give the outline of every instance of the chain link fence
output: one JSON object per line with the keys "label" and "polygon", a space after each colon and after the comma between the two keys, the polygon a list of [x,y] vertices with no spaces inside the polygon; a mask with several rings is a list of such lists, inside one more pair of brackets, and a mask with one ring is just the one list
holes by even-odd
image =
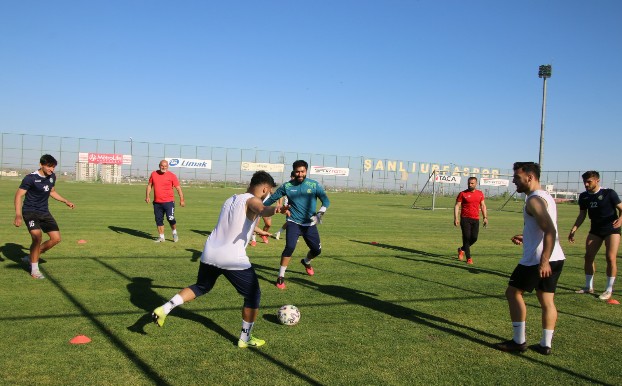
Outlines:
{"label": "chain link fence", "polygon": [[[166,158],[205,160],[210,162],[210,168],[170,167],[184,184],[235,185],[246,185],[254,171],[248,165],[265,164],[269,166],[284,165],[278,172],[270,171],[277,182],[288,181],[293,161],[300,159],[306,160],[310,166],[319,166],[348,172],[337,175],[311,173],[310,177],[319,181],[330,191],[359,191],[407,194],[431,194],[433,185],[437,195],[453,196],[466,187],[466,177],[473,175],[479,178],[492,178],[510,180],[513,172],[509,169],[428,162],[394,160],[360,156],[351,156],[266,150],[256,148],[248,149],[195,145],[167,144],[129,140],[113,140],[6,133],[0,133],[0,178],[9,178],[23,175],[37,169],[40,156],[47,153],[53,155],[59,162],[55,172],[61,178],[67,180],[77,180],[81,153],[89,153],[125,156],[128,161],[114,172],[120,175],[115,182],[126,183],[146,182],[150,173],[158,168],[159,161]],[[582,171],[545,171],[541,178],[543,186],[548,185],[553,192],[569,196],[584,190],[581,177]],[[601,185],[615,189],[619,194],[622,187],[622,171],[601,171]],[[430,173],[435,169],[441,170],[441,174],[463,177],[460,184],[429,184]],[[510,182],[507,186],[479,186],[488,197],[512,195],[515,186]]]}

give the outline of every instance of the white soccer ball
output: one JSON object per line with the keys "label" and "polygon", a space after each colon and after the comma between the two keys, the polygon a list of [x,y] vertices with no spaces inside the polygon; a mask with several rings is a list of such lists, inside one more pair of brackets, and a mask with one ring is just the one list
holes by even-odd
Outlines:
{"label": "white soccer ball", "polygon": [[292,326],[295,325],[299,322],[301,316],[300,311],[296,306],[292,305],[284,305],[279,309],[277,313],[278,319],[282,325]]}

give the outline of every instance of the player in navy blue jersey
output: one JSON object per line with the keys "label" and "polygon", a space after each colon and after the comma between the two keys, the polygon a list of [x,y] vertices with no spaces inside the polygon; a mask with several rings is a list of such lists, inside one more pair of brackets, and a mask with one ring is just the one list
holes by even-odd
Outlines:
{"label": "player in navy blue jersey", "polygon": [[[287,196],[290,213],[287,218],[286,244],[281,256],[279,273],[276,284],[277,288],[281,289],[285,288],[284,276],[288,265],[295,249],[298,240],[301,235],[309,248],[306,258],[300,259],[308,275],[314,275],[314,270],[311,264],[311,260],[320,255],[321,251],[320,237],[316,224],[321,223],[322,217],[329,206],[330,202],[323,187],[317,181],[307,178],[308,163],[303,160],[298,160],[293,163],[294,178],[280,186],[264,203],[267,206],[271,205],[282,197]],[[321,200],[322,206],[316,213],[317,199]]]}
{"label": "player in navy blue jersey", "polygon": [[[24,177],[15,195],[14,203],[15,207],[15,214],[14,225],[18,227],[25,222],[32,239],[30,254],[22,259],[25,264],[29,264],[31,276],[36,279],[44,279],[38,265],[40,254],[46,252],[61,241],[59,228],[48,207],[48,200],[50,196],[56,200],[64,203],[73,209],[75,205],[55,191],[56,176],[54,172],[57,162],[53,156],[46,154],[40,158],[40,168]],[[48,233],[49,239],[42,243],[42,233]]]}
{"label": "player in navy blue jersey", "polygon": [[594,293],[593,280],[595,269],[595,257],[604,241],[606,249],[607,272],[607,285],[605,291],[598,297],[602,300],[607,300],[611,298],[613,291],[613,287],[617,273],[616,257],[620,242],[622,221],[622,203],[615,190],[600,187],[600,174],[596,171],[587,171],[582,176],[586,191],[579,195],[579,203],[580,211],[567,239],[573,244],[575,240],[575,233],[589,214],[591,225],[586,241],[586,247],[584,267],[586,279],[585,287],[575,292],[590,294]]}

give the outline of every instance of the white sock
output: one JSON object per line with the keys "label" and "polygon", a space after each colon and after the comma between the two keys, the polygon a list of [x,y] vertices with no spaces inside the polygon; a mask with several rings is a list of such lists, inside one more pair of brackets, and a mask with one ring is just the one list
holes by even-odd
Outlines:
{"label": "white sock", "polygon": [[173,231],[172,229],[172,234],[175,235],[177,234],[177,230],[175,228]]}
{"label": "white sock", "polygon": [[160,239],[165,239],[165,235],[163,234],[161,234],[159,235]]}
{"label": "white sock", "polygon": [[613,286],[615,281],[615,277],[608,277],[607,280],[607,286],[606,291],[613,292]]}
{"label": "white sock", "polygon": [[256,235],[254,232],[252,236],[252,241],[256,241]]}
{"label": "white sock", "polygon": [[39,272],[39,269],[38,262],[34,263],[31,263],[31,273]]}
{"label": "white sock", "polygon": [[165,314],[168,315],[171,311],[174,308],[184,303],[184,301],[182,297],[178,294],[177,293],[174,297],[162,306]]}
{"label": "white sock", "polygon": [[279,273],[279,277],[284,277],[285,275],[285,271],[286,273],[287,266],[280,266]]}
{"label": "white sock", "polygon": [[242,341],[247,342],[249,341],[251,335],[251,331],[253,327],[254,323],[255,322],[247,322],[243,320],[242,322],[242,326],[240,338]]}
{"label": "white sock", "polygon": [[513,341],[519,344],[525,343],[526,339],[525,334],[525,322],[512,322],[513,332]]}
{"label": "white sock", "polygon": [[552,347],[552,341],[554,330],[543,329],[542,331],[542,335],[540,343],[541,346],[548,347]]}
{"label": "white sock", "polygon": [[585,287],[589,289],[593,289],[593,279],[594,275],[587,275],[587,274],[585,275],[586,281]]}

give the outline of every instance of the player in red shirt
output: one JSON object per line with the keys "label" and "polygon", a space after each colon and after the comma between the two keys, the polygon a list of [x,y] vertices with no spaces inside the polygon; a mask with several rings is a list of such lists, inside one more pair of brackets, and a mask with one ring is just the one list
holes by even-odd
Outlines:
{"label": "player in red shirt", "polygon": [[479,213],[481,208],[483,216],[483,223],[485,228],[488,224],[487,211],[483,192],[476,189],[477,181],[477,177],[470,177],[468,180],[468,188],[460,192],[456,200],[454,211],[454,224],[457,228],[458,224],[462,232],[462,247],[458,248],[458,257],[461,262],[466,254],[467,264],[473,264],[470,251],[470,247],[477,241],[479,230]]}
{"label": "player in red shirt", "polygon": [[180,206],[185,207],[185,202],[181,187],[176,175],[168,170],[169,166],[168,161],[162,159],[159,164],[159,170],[152,172],[147,185],[145,202],[150,203],[150,195],[152,188],[154,191],[154,199],[153,201],[154,213],[159,236],[154,242],[164,242],[164,215],[166,214],[167,220],[171,227],[173,236],[173,241],[176,242],[179,240],[176,227],[176,220],[174,215],[175,203],[173,188],[176,189],[180,198]]}

